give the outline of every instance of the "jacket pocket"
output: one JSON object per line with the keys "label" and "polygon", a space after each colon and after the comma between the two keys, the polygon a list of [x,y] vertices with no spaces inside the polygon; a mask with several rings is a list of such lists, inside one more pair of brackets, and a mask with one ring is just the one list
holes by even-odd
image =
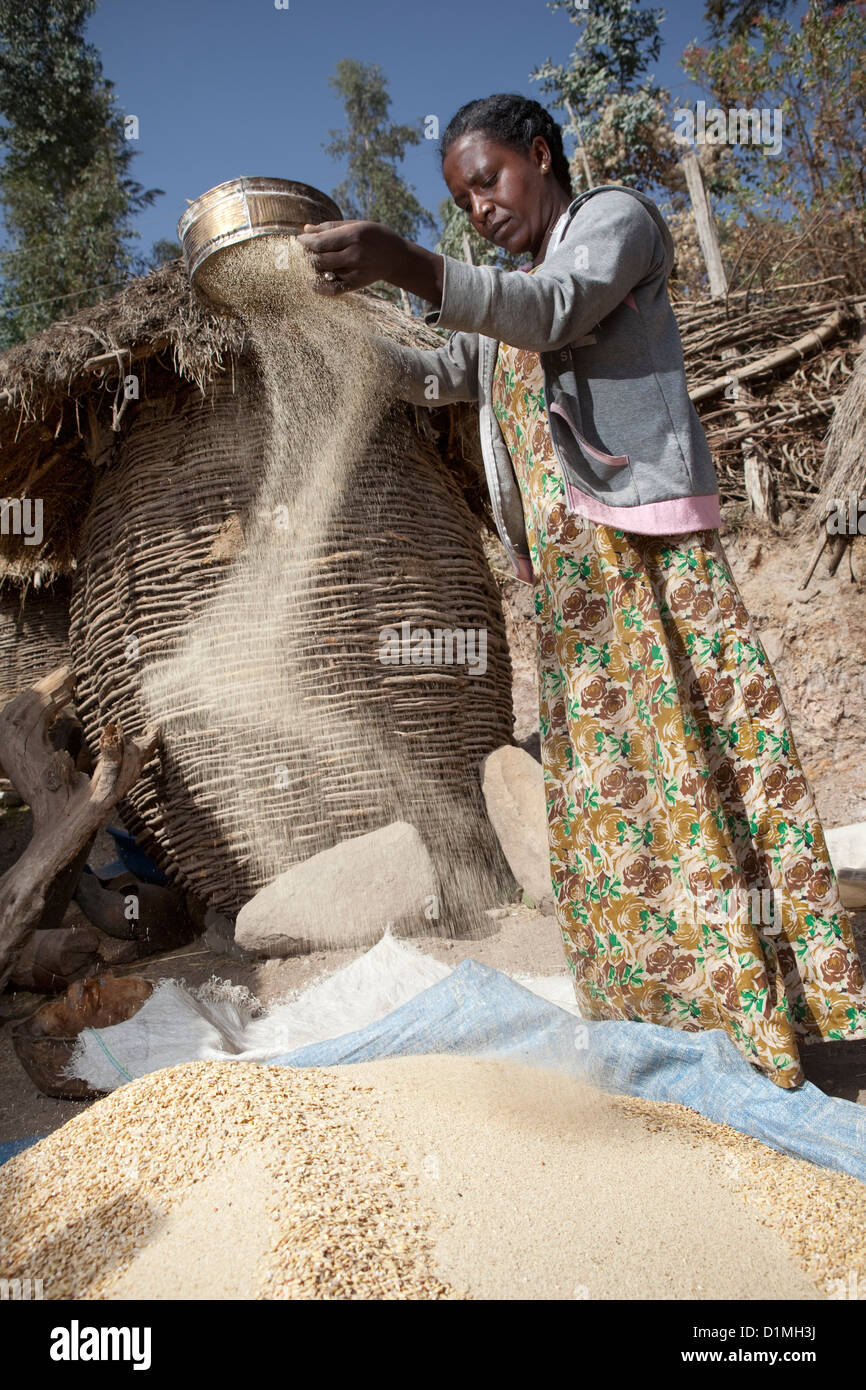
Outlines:
{"label": "jacket pocket", "polygon": [[560,415],[568,424],[581,449],[597,462],[613,467],[627,466],[630,460],[628,455],[614,456],[597,449],[588,442],[577,429],[568,413],[557,402],[550,406],[551,412]]}
{"label": "jacket pocket", "polygon": [[548,407],[552,426],[554,414],[569,428],[559,427],[563,437],[557,456],[570,505],[576,505],[573,497],[579,494],[613,506],[637,506],[640,500],[635,483],[632,460],[629,454],[610,454],[590,443],[576,427],[569,411],[557,402]]}

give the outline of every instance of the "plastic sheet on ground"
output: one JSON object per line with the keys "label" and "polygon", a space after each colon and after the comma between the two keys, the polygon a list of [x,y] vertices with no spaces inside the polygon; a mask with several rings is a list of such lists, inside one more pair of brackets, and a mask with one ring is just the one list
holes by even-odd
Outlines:
{"label": "plastic sheet on ground", "polygon": [[307,1046],[273,1060],[279,1064],[298,1066],[336,1065],[433,1052],[495,1057],[558,1069],[612,1092],[688,1106],[707,1117],[752,1136],[779,1151],[866,1180],[866,1109],[850,1102],[825,1095],[809,1082],[793,1091],[783,1090],[751,1067],[722,1030],[688,1033],[647,1023],[586,1021],[573,1016],[496,971],[467,959],[449,975],[383,1019],[344,1037]]}
{"label": "plastic sheet on ground", "polygon": [[39,1141],[45,1135],[37,1135],[13,1140],[0,1142],[0,1165],[17,1154]]}
{"label": "plastic sheet on ground", "polygon": [[[66,1073],[99,1090],[109,1090],[157,1070],[196,1060],[231,1060],[266,1063],[286,1051],[351,1033],[381,1019],[451,973],[453,968],[387,931],[376,945],[343,967],[311,981],[284,1000],[265,1007],[247,989],[216,978],[193,989],[177,979],[162,980],[134,1017],[101,1030],[83,1030]],[[545,978],[514,976],[530,990],[579,1014],[568,974]]]}

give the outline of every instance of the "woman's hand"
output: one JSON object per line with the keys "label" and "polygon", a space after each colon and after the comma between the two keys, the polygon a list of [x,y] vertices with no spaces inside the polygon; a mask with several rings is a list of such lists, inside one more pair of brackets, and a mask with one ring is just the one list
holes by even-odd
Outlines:
{"label": "woman's hand", "polygon": [[348,289],[359,289],[381,280],[406,289],[435,304],[441,301],[442,273],[442,258],[407,240],[383,224],[363,219],[306,224],[298,238],[320,276],[328,275],[335,278],[321,279],[316,287],[321,293],[333,295]]}
{"label": "woman's hand", "polygon": [[351,220],[307,224],[298,239],[308,253],[315,269],[321,275],[330,272],[329,279],[316,287],[325,294],[339,293],[343,289],[360,289],[382,279],[389,280],[404,245],[403,238],[382,224],[370,221]]}

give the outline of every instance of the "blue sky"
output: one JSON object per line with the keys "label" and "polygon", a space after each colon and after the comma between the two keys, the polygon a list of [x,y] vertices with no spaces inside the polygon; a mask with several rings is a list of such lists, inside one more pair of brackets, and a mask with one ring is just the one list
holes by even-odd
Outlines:
{"label": "blue sky", "polygon": [[[132,173],[144,187],[165,189],[165,196],[137,217],[141,251],[148,252],[154,239],[175,237],[176,221],[189,200],[220,182],[241,175],[266,175],[301,180],[329,192],[340,182],[344,170],[322,150],[330,129],[344,125],[342,106],[327,82],[341,57],[379,64],[389,80],[392,120],[411,123],[429,114],[438,115],[442,129],[462,102],[496,91],[516,90],[545,102],[539,83],[529,82],[529,72],[548,57],[565,62],[578,32],[562,12],[551,12],[543,0],[308,0],[289,0],[289,10],[277,10],[272,0],[105,0],[86,31],[102,55],[104,74],[115,83],[119,107],[140,119],[140,137]],[[688,41],[703,37],[702,0],[676,0],[665,7],[664,45],[655,76],[679,98],[693,100],[701,93],[686,81],[678,62]],[[409,149],[401,171],[434,216],[447,191],[439,173],[436,141]]]}

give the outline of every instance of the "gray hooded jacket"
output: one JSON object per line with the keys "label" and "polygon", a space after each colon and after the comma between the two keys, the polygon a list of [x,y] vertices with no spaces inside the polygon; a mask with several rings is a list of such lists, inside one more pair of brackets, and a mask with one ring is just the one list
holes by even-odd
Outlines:
{"label": "gray hooded jacket", "polygon": [[540,353],[551,442],[561,469],[569,510],[591,520],[636,533],[672,535],[717,527],[720,521],[717,481],[706,438],[688,394],[680,337],[665,285],[673,262],[673,240],[661,214],[651,199],[636,191],[611,184],[576,197],[554,229],[547,254],[533,274],[472,265],[444,255],[442,306],[424,316],[429,323],[454,330],[441,349],[422,350],[403,347],[384,337],[377,340],[390,367],[395,396],[429,407],[456,401],[477,401],[485,472],[497,529],[518,576],[533,581],[520,490],[505,440],[493,409],[492,388],[499,341]]}

